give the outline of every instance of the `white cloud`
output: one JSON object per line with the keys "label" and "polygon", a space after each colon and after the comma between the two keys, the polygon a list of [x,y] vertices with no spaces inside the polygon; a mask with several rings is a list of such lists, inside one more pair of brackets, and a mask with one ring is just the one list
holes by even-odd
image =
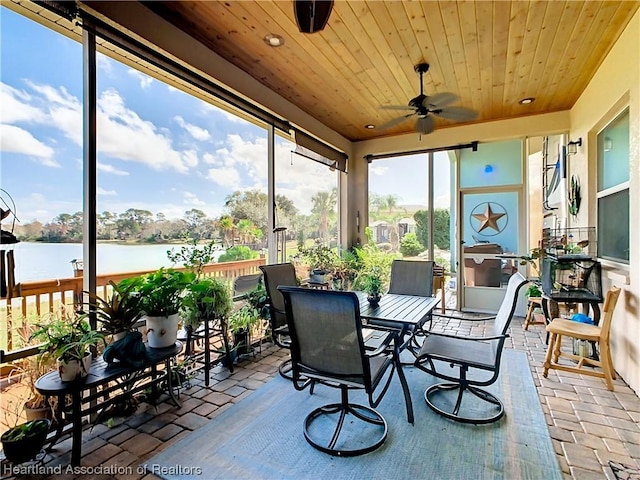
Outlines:
{"label": "white cloud", "polygon": [[14,88],[4,83],[0,82],[0,104],[2,107],[0,110],[0,119],[1,123],[5,123],[12,124],[22,122],[36,122],[44,120],[45,114],[39,109],[29,104],[33,99],[28,93]]}
{"label": "white cloud", "polygon": [[98,162],[97,167],[98,171],[105,173],[121,176],[128,176],[129,172],[122,170],[121,170],[117,168],[112,165],[103,163],[104,162]]}
{"label": "white cloud", "polygon": [[98,133],[99,133],[98,144],[100,151],[120,159],[144,164],[156,170],[164,170],[171,169],[184,173],[193,165],[194,159],[192,154],[175,150],[172,145],[172,141],[168,133],[162,133],[152,122],[141,119],[138,114],[125,106],[124,101],[117,91],[110,89],[103,92],[99,100]]}
{"label": "white cloud", "polygon": [[202,157],[203,161],[208,164],[215,164],[216,162],[216,157],[213,155],[209,153],[204,153]]}
{"label": "white cloud", "polygon": [[129,69],[128,68],[127,73],[135,78],[139,81],[140,85],[140,87],[144,89],[150,86],[153,81],[153,78],[137,70],[133,69]]}
{"label": "white cloud", "polygon": [[178,124],[178,125],[184,129],[195,139],[201,141],[207,141],[211,139],[211,136],[208,130],[186,122],[181,116],[175,116],[174,119]]}
{"label": "white cloud", "polygon": [[374,174],[372,175],[382,176],[388,172],[389,168],[385,166],[373,166],[369,168],[370,173]]}
{"label": "white cloud", "polygon": [[48,85],[36,84],[30,81],[26,81],[27,85],[40,96],[32,102],[39,104],[45,115],[40,123],[42,123],[62,131],[64,135],[78,145],[82,145],[82,104],[77,98],[67,92],[64,86],[57,89]]}
{"label": "white cloud", "polygon": [[199,206],[206,205],[206,202],[203,201],[198,198],[196,194],[189,192],[185,191],[184,193],[183,191],[184,202],[185,204],[195,206]]}
{"label": "white cloud", "polygon": [[17,153],[31,156],[36,158],[42,165],[50,167],[61,167],[53,158],[54,150],[49,146],[37,139],[28,131],[13,125],[0,124],[0,151],[5,152]]}
{"label": "white cloud", "polygon": [[218,168],[212,168],[208,170],[207,174],[207,178],[216,184],[230,188],[234,190],[240,189],[241,187],[240,175],[236,169],[231,167],[220,167]]}
{"label": "white cloud", "polygon": [[117,194],[118,193],[114,190],[106,190],[100,187],[97,188],[97,193],[98,195],[107,196],[116,196]]}

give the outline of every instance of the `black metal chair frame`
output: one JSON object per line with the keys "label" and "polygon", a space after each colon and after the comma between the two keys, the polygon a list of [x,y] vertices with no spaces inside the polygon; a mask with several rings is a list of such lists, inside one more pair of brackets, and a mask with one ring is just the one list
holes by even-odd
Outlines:
{"label": "black metal chair frame", "polygon": [[[510,277],[505,297],[496,316],[471,319],[444,315],[434,315],[438,317],[451,318],[476,322],[494,319],[494,335],[483,337],[465,337],[431,331],[419,332],[420,335],[426,335],[415,362],[416,367],[436,377],[447,380],[447,382],[437,383],[427,388],[424,395],[427,405],[435,412],[449,419],[464,423],[483,424],[498,421],[504,414],[504,405],[496,396],[481,387],[493,384],[499,376],[501,356],[505,341],[509,336],[507,332],[514,314],[518,298],[518,292],[528,281],[517,272]],[[499,410],[493,415],[478,418],[463,415],[460,411],[464,395],[467,391],[484,401],[496,405]],[[451,390],[458,390],[455,406],[450,413],[437,405],[437,394]],[[470,368],[492,372],[491,378],[483,380],[469,379],[467,375]],[[459,376],[450,375],[438,369],[434,361],[440,361],[444,364],[459,368]]]}
{"label": "black metal chair frame", "polygon": [[[290,263],[280,263],[282,264],[261,265],[259,267],[263,275],[263,279],[268,298],[269,320],[272,338],[275,344],[282,348],[290,349],[291,342],[290,342],[288,326],[286,322],[286,314],[283,308],[278,308],[274,303],[273,299],[275,295],[281,295],[277,288],[280,284],[269,278],[269,272],[283,271],[290,275],[290,279],[293,284],[288,286],[296,286],[298,284],[295,273],[295,267]],[[293,379],[291,371],[291,359],[287,359],[280,364],[278,368],[279,374],[284,378],[291,380]],[[284,305],[283,300],[280,304]]]}
{"label": "black metal chair frame", "polygon": [[[433,273],[435,262],[431,261],[417,260],[403,260],[397,259],[392,262],[390,284],[388,293],[422,296],[433,296]],[[432,321],[432,315],[431,315],[409,332],[411,336],[410,340],[407,344],[407,348],[415,357],[421,345],[417,343],[417,338],[423,335],[425,331],[424,326],[428,321],[430,330]]]}
{"label": "black metal chair frame", "polygon": [[[304,423],[304,435],[308,443],[322,452],[338,456],[354,456],[368,453],[380,447],[387,438],[387,424],[383,416],[375,410],[387,391],[396,369],[404,394],[408,422],[414,423],[413,409],[407,382],[399,358],[400,340],[396,331],[384,329],[385,335],[374,350],[367,350],[363,339],[362,326],[359,310],[359,302],[356,294],[349,292],[317,290],[295,287],[278,287],[284,297],[287,320],[292,341],[291,346],[293,381],[294,389],[301,391],[308,387],[312,389],[316,383],[341,389],[341,401],[316,408],[306,416]],[[298,333],[299,321],[295,318],[293,304],[300,293],[312,296],[314,304],[321,306],[323,301],[338,296],[353,303],[353,312],[354,328],[362,360],[362,372],[346,374],[319,370],[303,363]],[[336,448],[342,429],[349,415],[360,421],[381,427],[381,433],[366,446],[359,448]],[[329,439],[315,438],[310,432],[312,424],[322,416],[338,415],[335,429]],[[370,407],[349,402],[349,392],[353,389],[365,389]],[[384,357],[372,374],[370,360],[378,357]],[[381,384],[377,397],[375,393]]]}

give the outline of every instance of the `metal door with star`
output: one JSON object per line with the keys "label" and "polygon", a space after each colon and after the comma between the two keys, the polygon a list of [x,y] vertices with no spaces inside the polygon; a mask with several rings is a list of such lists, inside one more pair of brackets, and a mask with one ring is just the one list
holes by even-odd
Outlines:
{"label": "metal door with star", "polygon": [[504,295],[504,290],[510,276],[517,270],[518,264],[516,259],[507,257],[516,255],[519,251],[520,231],[520,189],[511,190],[502,188],[498,191],[476,191],[461,193],[461,248],[459,278],[462,287],[459,291],[462,297],[461,305],[464,310],[490,312],[494,312],[498,309]]}

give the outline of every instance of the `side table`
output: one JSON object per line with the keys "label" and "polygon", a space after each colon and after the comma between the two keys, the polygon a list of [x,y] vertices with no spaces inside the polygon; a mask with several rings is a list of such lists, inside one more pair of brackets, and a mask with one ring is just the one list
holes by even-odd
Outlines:
{"label": "side table", "polygon": [[[35,382],[35,387],[43,396],[57,396],[57,412],[59,423],[57,431],[49,446],[50,449],[62,435],[64,426],[63,417],[70,414],[72,426],[72,446],[71,465],[76,466],[80,465],[83,424],[82,420],[84,416],[98,412],[116,402],[119,398],[139,392],[150,386],[156,391],[160,383],[166,382],[169,397],[178,408],[180,404],[173,392],[171,362],[183,348],[182,343],[177,341],[174,345],[166,348],[152,348],[147,346],[147,362],[140,368],[114,363],[109,365],[100,357],[93,359],[89,375],[82,380],[71,382],[62,382],[57,371],[46,373]],[[70,413],[65,402],[67,396],[71,397]],[[158,364],[165,364],[165,370],[158,370]]]}

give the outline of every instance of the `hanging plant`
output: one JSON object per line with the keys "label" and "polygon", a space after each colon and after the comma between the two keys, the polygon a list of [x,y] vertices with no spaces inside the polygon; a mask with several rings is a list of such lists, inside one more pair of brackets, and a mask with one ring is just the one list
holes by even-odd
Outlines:
{"label": "hanging plant", "polygon": [[579,179],[577,175],[572,175],[568,194],[568,210],[571,215],[576,216],[579,211],[581,202],[580,183]]}

